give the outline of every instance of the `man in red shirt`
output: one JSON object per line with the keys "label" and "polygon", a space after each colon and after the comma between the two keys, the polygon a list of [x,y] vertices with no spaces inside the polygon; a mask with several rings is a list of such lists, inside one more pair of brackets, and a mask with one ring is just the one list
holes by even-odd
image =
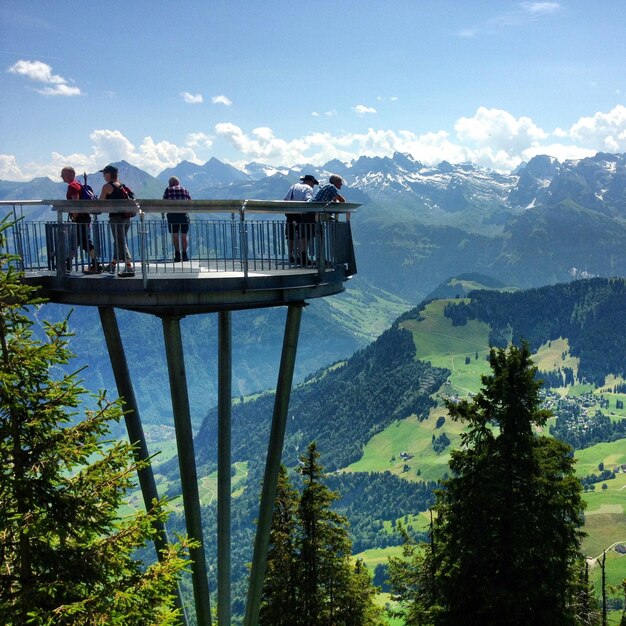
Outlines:
{"label": "man in red shirt", "polygon": [[[90,233],[91,215],[87,213],[69,212],[69,220],[75,224],[72,227],[69,248],[69,254],[66,260],[66,269],[71,272],[72,266],[72,258],[77,256],[78,246],[88,255],[90,261],[89,269],[85,270],[85,273],[94,273],[98,271],[98,265],[95,260],[95,252],[93,244],[90,238]],[[71,200],[79,200],[81,197],[82,186],[80,182],[75,179],[75,169],[66,165],[61,172],[61,178],[68,185],[66,195],[66,199]]]}

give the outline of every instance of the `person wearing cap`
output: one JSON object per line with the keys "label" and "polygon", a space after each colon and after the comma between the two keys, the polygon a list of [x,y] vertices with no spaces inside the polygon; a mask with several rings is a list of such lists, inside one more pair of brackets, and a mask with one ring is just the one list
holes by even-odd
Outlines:
{"label": "person wearing cap", "polygon": [[[113,257],[109,266],[109,271],[115,273],[118,262],[125,261],[125,269],[117,275],[121,277],[134,276],[135,274],[132,259],[127,242],[127,234],[130,228],[131,219],[128,215],[128,212],[111,212],[109,215],[109,224],[112,232],[113,240]],[[118,180],[118,168],[112,165],[108,165],[100,171],[106,181],[99,196],[99,200],[127,199],[127,196],[123,190],[122,185]]]}
{"label": "person wearing cap", "polygon": [[[313,223],[315,219],[314,214],[299,214],[287,213],[286,235],[290,257],[290,262],[294,263],[298,260],[302,265],[306,265],[308,261],[307,254],[307,249],[309,234],[306,230],[311,230],[312,226],[306,225]],[[313,187],[319,184],[318,180],[312,175],[308,174],[300,177],[300,182],[292,185],[285,196],[284,200],[289,201],[301,201],[306,202],[310,201],[313,195]],[[300,243],[296,246],[296,235]]]}

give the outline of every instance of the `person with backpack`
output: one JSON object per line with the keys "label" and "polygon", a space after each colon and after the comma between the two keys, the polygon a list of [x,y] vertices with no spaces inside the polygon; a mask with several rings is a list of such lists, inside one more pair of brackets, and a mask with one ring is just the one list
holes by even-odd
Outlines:
{"label": "person with backpack", "polygon": [[[118,277],[131,277],[135,275],[132,259],[127,242],[127,234],[129,230],[133,213],[128,211],[121,212],[110,212],[109,217],[109,223],[113,238],[113,257],[109,266],[109,271],[115,274],[118,262],[125,262],[125,269],[118,273]],[[100,200],[132,200],[135,196],[128,187],[118,181],[118,168],[112,165],[108,165],[100,171],[106,181],[100,194]]]}
{"label": "person with backpack", "polygon": [[[90,235],[91,216],[89,213],[73,212],[69,212],[69,220],[73,223],[69,246],[68,255],[66,259],[66,267],[67,271],[71,271],[72,267],[72,258],[78,257],[78,248],[81,248],[90,260],[88,269],[83,271],[86,273],[97,273],[100,269],[95,257],[95,250]],[[90,188],[85,187],[75,178],[76,174],[74,168],[69,166],[64,166],[61,172],[61,178],[68,185],[66,195],[66,200],[97,199]]]}

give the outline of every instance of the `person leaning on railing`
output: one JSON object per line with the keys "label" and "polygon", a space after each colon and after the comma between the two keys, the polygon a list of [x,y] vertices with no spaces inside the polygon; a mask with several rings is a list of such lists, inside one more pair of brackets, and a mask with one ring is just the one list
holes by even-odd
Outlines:
{"label": "person leaning on railing", "polygon": [[329,182],[321,185],[315,196],[310,200],[313,202],[320,203],[345,202],[345,198],[338,193],[343,184],[343,179],[337,175],[331,175],[329,178]]}
{"label": "person leaning on railing", "polygon": [[[109,272],[115,273],[118,261],[125,261],[125,269],[117,275],[121,277],[134,276],[135,274],[132,262],[132,258],[127,243],[127,234],[130,227],[131,219],[128,215],[128,212],[111,212],[109,216],[109,224],[111,228],[113,239],[113,257],[109,266]],[[106,182],[102,188],[99,198],[100,200],[113,199],[125,199],[127,195],[123,193],[122,185],[118,180],[118,169],[112,165],[108,165],[101,171]]]}
{"label": "person leaning on railing", "polygon": [[[345,199],[339,192],[344,183],[343,179],[337,175],[331,175],[329,178],[329,182],[321,185],[316,195],[313,197],[312,202],[328,204],[341,202],[342,203],[346,202]],[[337,219],[336,214],[331,214],[329,218],[333,220]],[[346,213],[346,220],[350,221],[350,213]]]}
{"label": "person leaning on railing", "polygon": [[[286,223],[286,235],[290,258],[290,263],[299,263],[305,266],[308,262],[307,252],[309,235],[306,230],[312,228],[311,224],[315,222],[315,217],[314,213],[301,214],[293,213],[288,213]],[[300,182],[291,186],[284,199],[286,201],[303,201],[307,202],[311,200],[313,195],[313,187],[319,184],[318,180],[312,175],[308,174],[300,177]],[[297,245],[296,238],[298,239]]]}

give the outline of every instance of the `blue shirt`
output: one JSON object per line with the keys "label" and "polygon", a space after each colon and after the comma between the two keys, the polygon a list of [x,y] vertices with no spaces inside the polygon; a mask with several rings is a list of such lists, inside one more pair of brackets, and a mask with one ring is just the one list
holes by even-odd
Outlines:
{"label": "blue shirt", "polygon": [[327,203],[333,202],[339,194],[339,190],[331,183],[326,183],[321,185],[315,196],[313,197],[312,202]]}
{"label": "blue shirt", "polygon": [[310,201],[311,199],[313,190],[308,184],[302,183],[295,183],[289,190],[284,200],[303,201]]}

